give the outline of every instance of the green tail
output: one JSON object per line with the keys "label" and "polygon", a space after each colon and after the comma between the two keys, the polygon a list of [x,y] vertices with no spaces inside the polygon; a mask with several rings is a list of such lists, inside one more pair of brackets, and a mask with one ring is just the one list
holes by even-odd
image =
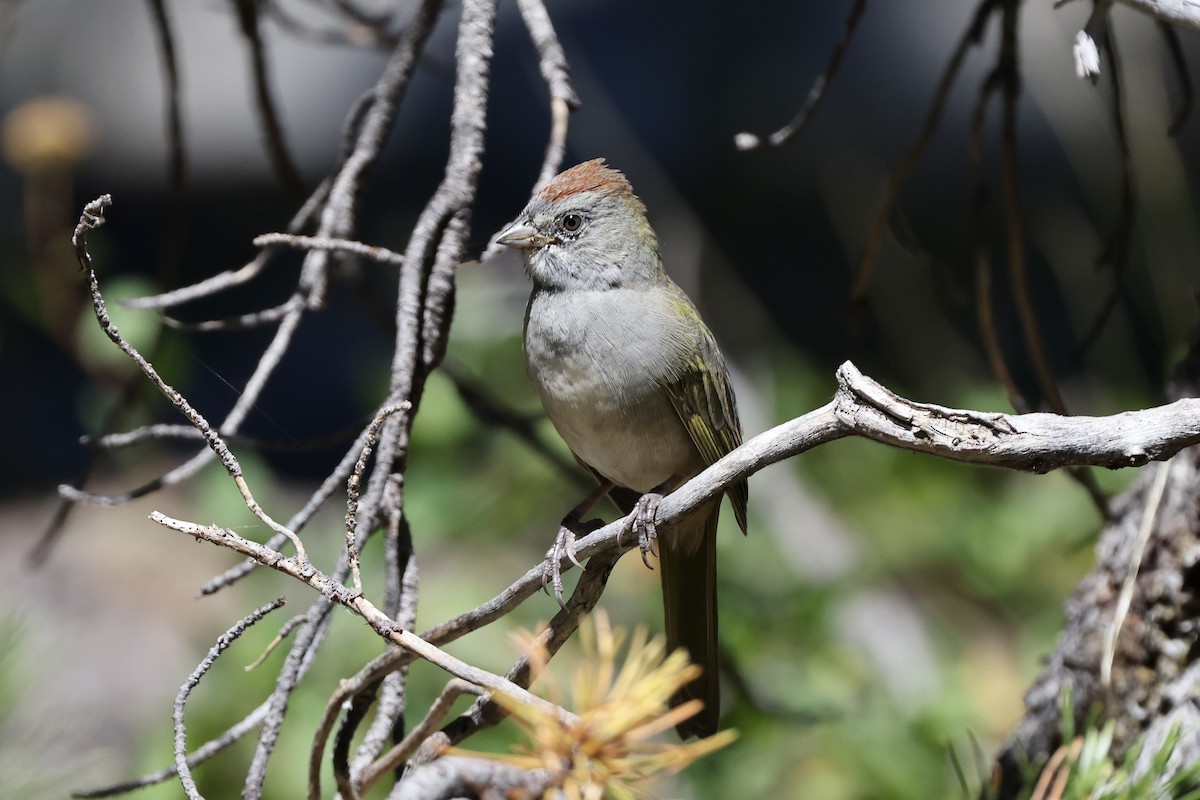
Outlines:
{"label": "green tail", "polygon": [[662,532],[658,541],[668,650],[685,647],[692,662],[703,668],[702,674],[678,692],[671,702],[673,707],[692,699],[700,699],[704,704],[701,712],[677,725],[677,732],[684,739],[694,736],[704,737],[716,733],[720,709],[719,688],[716,577],[716,536],[720,505],[720,499],[700,510],[676,529]]}

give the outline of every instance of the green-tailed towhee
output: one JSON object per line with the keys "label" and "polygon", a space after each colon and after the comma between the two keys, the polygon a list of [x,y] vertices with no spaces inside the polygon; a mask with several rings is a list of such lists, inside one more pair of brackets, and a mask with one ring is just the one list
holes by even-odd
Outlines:
{"label": "green-tailed towhee", "polygon": [[[656,235],[646,216],[646,209],[623,174],[596,158],[566,170],[543,185],[498,242],[522,250],[534,286],[523,323],[526,366],[551,421],[579,461],[601,481],[600,489],[577,507],[564,522],[577,520],[606,490],[625,512],[636,511],[634,526],[645,553],[655,536],[654,513],[660,498],[741,443],[740,421],[724,358],[693,304],[664,271]],[[696,697],[705,703],[702,711],[677,727],[682,737],[715,733],[719,708],[715,541],[720,502],[719,497],[658,537],[668,647],[684,647],[704,672],[673,701],[674,705]],[[742,481],[728,490],[737,522],[746,531],[747,485]]]}

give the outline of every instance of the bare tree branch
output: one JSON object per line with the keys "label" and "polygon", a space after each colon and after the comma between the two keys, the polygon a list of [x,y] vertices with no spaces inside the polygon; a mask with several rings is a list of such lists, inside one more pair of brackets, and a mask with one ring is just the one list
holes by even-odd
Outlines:
{"label": "bare tree branch", "polygon": [[206,320],[199,322],[186,322],[164,314],[162,318],[165,324],[172,329],[197,332],[225,332],[252,329],[277,323],[304,310],[304,299],[298,295],[293,295],[284,302],[276,306],[225,319]]}
{"label": "bare tree branch", "polygon": [[401,266],[403,262],[402,256],[385,248],[366,245],[359,241],[311,236],[303,236],[286,233],[270,233],[260,235],[253,240],[253,244],[260,247],[275,246],[285,246],[300,250],[318,250],[344,252],[362,256],[391,266]]}
{"label": "bare tree branch", "polygon": [[259,15],[260,3],[255,0],[232,0],[241,31],[249,49],[256,104],[268,154],[284,190],[299,202],[308,194],[286,144],[283,130],[270,85],[266,52],[259,27]]}
{"label": "bare tree branch", "polygon": [[[384,611],[395,620],[400,627],[410,629],[415,628],[418,600],[417,562],[413,549],[411,530],[403,510],[403,481],[393,474],[385,491],[384,505],[389,510],[384,543],[384,568],[385,572]],[[407,706],[405,682],[408,667],[403,667],[384,676],[376,706],[376,715],[363,737],[349,770],[352,776],[359,776],[383,750],[388,741],[395,741],[404,736],[403,719]]]}
{"label": "bare tree branch", "polygon": [[1177,136],[1191,115],[1194,99],[1194,89],[1178,33],[1170,24],[1160,21],[1158,28],[1165,41],[1176,76],[1180,83],[1181,99],[1168,131],[1173,136]]}
{"label": "bare tree branch", "polygon": [[981,41],[989,19],[999,6],[1001,0],[982,0],[970,24],[960,40],[943,74],[928,110],[921,131],[910,146],[900,164],[889,174],[879,208],[866,238],[863,254],[851,292],[851,304],[858,304],[865,301],[871,274],[892,214],[902,189],[921,158],[940,122],[941,116],[965,57],[970,48]]}
{"label": "bare tree branch", "polygon": [[1001,86],[1000,66],[989,72],[980,89],[971,118],[970,137],[970,155],[973,187],[972,198],[973,237],[975,254],[975,294],[976,318],[992,375],[1004,390],[1012,407],[1019,412],[1028,412],[1029,406],[1019,389],[1008,366],[996,330],[992,294],[992,266],[986,230],[987,187],[984,172],[984,130],[988,101]]}
{"label": "bare tree branch", "polygon": [[1113,284],[1080,342],[1077,355],[1081,357],[1090,350],[1099,339],[1119,302],[1126,294],[1124,282],[1128,262],[1135,212],[1133,175],[1134,167],[1125,118],[1125,107],[1120,55],[1115,34],[1105,27],[1106,54],[1110,72],[1113,129],[1116,137],[1120,159],[1121,181],[1118,220],[1098,260],[1100,265],[1110,265],[1113,272]]}
{"label": "bare tree branch", "polygon": [[409,631],[396,628],[394,622],[367,599],[311,565],[294,557],[287,557],[260,544],[243,538],[230,529],[214,525],[203,525],[175,519],[156,511],[150,514],[151,520],[167,528],[235,551],[296,579],[317,591],[321,596],[359,614],[377,634],[454,675],[491,691],[501,691],[519,701],[569,720],[573,716],[507,680],[457,659]]}
{"label": "bare tree branch", "polygon": [[[238,269],[224,271],[194,284],[156,295],[127,300],[120,303],[123,307],[135,309],[162,309],[179,305],[216,294],[227,289],[246,284],[258,276],[270,261],[270,253],[265,251],[259,253],[254,259]],[[310,225],[317,213],[327,200],[329,192],[329,181],[324,181],[313,192],[305,203],[289,222],[286,229],[289,234],[294,234]]]}
{"label": "bare tree branch", "polygon": [[[339,463],[309,498],[303,507],[290,518],[286,526],[289,530],[296,531],[303,529],[315,514],[334,493],[343,487],[356,461],[369,432],[364,429],[343,456]],[[200,591],[202,595],[212,594],[236,582],[259,566],[257,562],[250,560],[228,570],[203,585]],[[277,550],[286,537],[278,533],[267,541],[266,546]]]}
{"label": "bare tree branch", "polygon": [[[366,769],[359,778],[360,790],[367,793],[383,775],[400,767],[416,752],[418,747],[436,732],[458,697],[464,694],[480,694],[480,688],[459,678],[449,681],[427,712],[425,716],[406,737]],[[310,800],[318,796],[310,790]],[[310,771],[310,776],[316,774]]]}
{"label": "bare tree branch", "polygon": [[1200,31],[1200,8],[1191,0],[1119,0],[1125,5],[1149,16],[1159,21],[1192,30]]}
{"label": "bare tree branch", "polygon": [[247,629],[269,613],[284,605],[286,598],[280,597],[274,601],[259,608],[241,620],[219,637],[206,656],[183,684],[175,700],[173,713],[174,731],[175,766],[177,773],[189,800],[196,800],[202,798],[192,776],[188,762],[186,743],[187,734],[185,720],[185,707],[192,690],[196,687],[218,657]]}
{"label": "bare tree branch", "polygon": [[422,766],[389,795],[389,800],[442,800],[478,796],[480,787],[487,787],[499,797],[540,797],[553,785],[554,777],[544,770],[526,770],[504,762],[468,756],[447,756]]}
{"label": "bare tree branch", "polygon": [[[351,116],[357,128],[353,146],[331,184],[328,200],[321,214],[315,235],[320,238],[349,238],[354,230],[358,198],[369,170],[374,166],[393,123],[396,109],[403,98],[415,67],[442,6],[442,0],[422,0],[404,30],[383,73],[366,101]],[[328,253],[320,250],[308,253],[302,272],[301,286],[306,289],[309,306],[319,307],[324,301]]]}
{"label": "bare tree branch", "polygon": [[802,107],[791,121],[765,138],[749,132],[738,133],[735,137],[735,146],[740,150],[746,151],[767,147],[777,148],[786,144],[800,134],[814,116],[824,97],[829,84],[836,75],[843,57],[852,39],[867,5],[867,0],[855,0],[825,69],[814,81]]}
{"label": "bare tree branch", "polygon": [[180,80],[175,42],[164,0],[148,0],[162,58],[167,119],[168,164],[168,197],[167,224],[159,273],[164,285],[173,285],[178,269],[187,221],[185,188],[186,166],[186,150],[180,98]]}
{"label": "bare tree branch", "polygon": [[[215,756],[261,725],[268,713],[268,703],[264,702],[257,707],[221,735],[198,748],[187,757],[187,765],[193,768]],[[141,777],[133,780],[89,790],[73,791],[71,796],[77,798],[99,798],[124,794],[174,778],[178,775],[177,767],[173,766]]]}
{"label": "bare tree branch", "polygon": [[[556,654],[578,628],[584,617],[593,610],[601,597],[613,568],[626,549],[618,544],[616,548],[598,554],[589,560],[572,595],[553,618],[539,633],[532,647],[542,647],[548,659]],[[496,724],[505,714],[490,696],[481,696],[458,718],[442,729],[449,743],[456,744],[478,731]],[[527,687],[537,676],[532,670],[528,650],[508,670],[505,677],[517,685]]]}
{"label": "bare tree branch", "polygon": [[403,402],[387,406],[380,410],[366,430],[366,436],[358,458],[347,482],[346,543],[346,552],[355,590],[361,593],[363,588],[358,560],[357,535],[357,512],[359,500],[358,488],[372,451],[378,440],[381,428],[388,418],[393,414],[411,409],[411,402]]}
{"label": "bare tree branch", "polygon": [[[333,601],[322,595],[309,608],[305,615],[308,621],[297,636],[277,676],[275,689],[266,704],[268,709],[261,726],[253,757],[243,784],[242,796],[247,799],[261,797],[267,768],[285,718],[292,693],[312,663],[328,631],[332,618]],[[335,577],[345,577],[344,557],[339,563]]]}
{"label": "bare tree branch", "polygon": [[164,381],[150,363],[131,345],[123,338],[108,313],[90,257],[87,252],[85,239],[87,231],[97,228],[104,223],[103,211],[112,201],[106,194],[86,206],[73,238],[76,255],[81,266],[87,273],[95,315],[106,336],[134,362],[150,380],[201,434],[209,448],[221,461],[226,470],[237,486],[249,510],[271,529],[288,537],[296,549],[297,556],[302,563],[307,561],[304,547],[297,535],[271,518],[258,503],[244,479],[240,464],[219,435],[199,412],[176,390]]}
{"label": "bare tree branch", "polygon": [[569,114],[580,106],[580,101],[570,80],[569,69],[564,52],[542,0],[518,0],[518,6],[523,20],[539,56],[539,68],[550,93],[551,132],[536,186],[541,186],[560,171],[565,150]]}

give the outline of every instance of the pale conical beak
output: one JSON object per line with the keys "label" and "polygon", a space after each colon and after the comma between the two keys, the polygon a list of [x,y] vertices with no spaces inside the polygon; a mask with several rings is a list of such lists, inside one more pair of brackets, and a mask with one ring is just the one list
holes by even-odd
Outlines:
{"label": "pale conical beak", "polygon": [[497,243],[518,249],[527,250],[541,247],[553,241],[552,237],[547,237],[539,233],[530,225],[523,223],[514,223],[497,238]]}

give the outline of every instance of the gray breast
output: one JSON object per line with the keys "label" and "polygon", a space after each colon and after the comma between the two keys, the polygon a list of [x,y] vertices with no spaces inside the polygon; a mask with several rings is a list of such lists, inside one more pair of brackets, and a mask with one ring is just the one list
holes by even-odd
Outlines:
{"label": "gray breast", "polygon": [[703,465],[699,455],[656,378],[665,372],[661,327],[633,310],[646,303],[631,290],[608,289],[596,291],[536,292],[530,301],[525,330],[525,362],[550,420],[574,453],[597,471],[617,484],[645,492],[674,475],[691,475]]}

